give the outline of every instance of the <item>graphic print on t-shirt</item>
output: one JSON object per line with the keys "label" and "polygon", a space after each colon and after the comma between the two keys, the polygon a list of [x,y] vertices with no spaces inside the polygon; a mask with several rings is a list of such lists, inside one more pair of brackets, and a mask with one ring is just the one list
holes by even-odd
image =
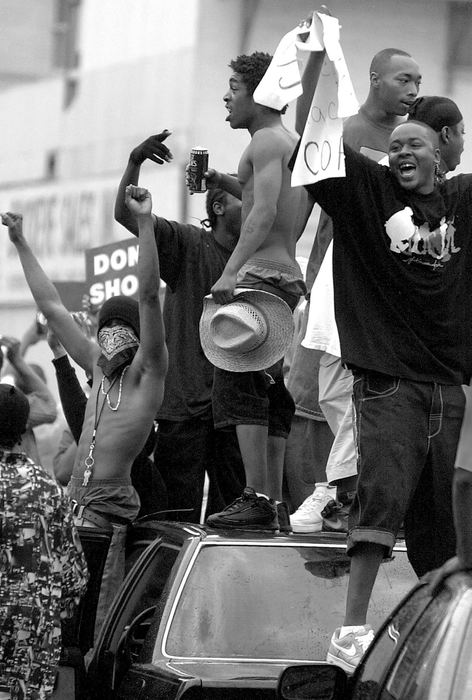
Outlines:
{"label": "graphic print on t-shirt", "polygon": [[394,213],[387,221],[385,225],[386,232],[390,239],[390,250],[398,254],[405,254],[408,263],[414,262],[436,268],[440,267],[451,258],[451,254],[459,251],[461,247],[456,247],[454,241],[455,227],[452,220],[448,222],[443,216],[438,227],[431,231],[427,222],[417,226],[413,220],[413,210],[408,206],[401,210]]}

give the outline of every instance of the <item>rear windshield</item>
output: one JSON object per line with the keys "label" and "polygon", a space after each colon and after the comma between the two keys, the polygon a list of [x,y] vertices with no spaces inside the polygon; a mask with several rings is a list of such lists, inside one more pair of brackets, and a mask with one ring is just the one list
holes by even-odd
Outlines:
{"label": "rear windshield", "polygon": [[[350,560],[342,549],[331,547],[307,546],[209,545],[202,546],[181,594],[165,642],[165,653],[173,657],[252,658],[265,659],[324,660],[332,632],[343,621]],[[369,619],[375,630],[417,580],[403,552],[398,552],[391,562],[382,563],[370,603]]]}

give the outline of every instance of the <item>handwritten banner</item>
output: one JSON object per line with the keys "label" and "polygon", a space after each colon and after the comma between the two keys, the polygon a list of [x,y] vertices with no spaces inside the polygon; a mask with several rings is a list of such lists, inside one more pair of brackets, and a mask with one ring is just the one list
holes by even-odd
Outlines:
{"label": "handwritten banner", "polygon": [[254,91],[254,100],[258,103],[280,111],[285,106],[302,94],[301,76],[297,50],[309,51],[314,50],[323,51],[323,45],[318,36],[315,21],[316,13],[313,13],[313,18],[309,29],[305,24],[299,25],[284,36],[277,47],[272,60],[264,76]]}
{"label": "handwritten banner", "polygon": [[279,110],[302,94],[302,89],[298,51],[327,51],[302,138],[299,151],[292,175],[292,186],[304,185],[320,180],[345,174],[342,140],[343,119],[357,112],[359,107],[340,43],[340,27],[338,19],[322,13],[314,12],[311,20],[299,25],[283,37],[277,48],[267,71],[254,93],[254,100],[258,103]]}
{"label": "handwritten banner", "polygon": [[359,107],[352,84],[339,40],[340,27],[337,19],[323,14],[317,13],[323,25],[323,38],[326,54],[301,141],[299,150],[292,174],[292,186],[309,184],[326,178],[345,176],[343,145],[343,119],[357,112]]}
{"label": "handwritten banner", "polygon": [[325,57],[315,95],[309,113],[301,141],[298,155],[292,173],[292,186],[303,185],[331,177],[341,176],[345,174],[343,146],[343,119],[338,116],[338,102],[336,78],[337,74],[333,63]]}

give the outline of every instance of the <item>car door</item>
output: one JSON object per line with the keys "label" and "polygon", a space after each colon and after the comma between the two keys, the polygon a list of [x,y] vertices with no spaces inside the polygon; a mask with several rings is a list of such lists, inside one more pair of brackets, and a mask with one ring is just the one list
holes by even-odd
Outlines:
{"label": "car door", "polygon": [[421,683],[421,668],[426,656],[434,651],[434,643],[439,627],[447,616],[452,597],[451,590],[443,589],[436,597],[432,598],[426,585],[418,585],[387,619],[383,626],[378,630],[374,642],[362,662],[355,677],[351,700],[413,700],[418,697],[416,693]]}
{"label": "car door", "polygon": [[88,672],[89,697],[101,700],[114,697],[124,675],[139,653],[139,647],[143,640],[150,623],[160,602],[182,548],[182,544],[158,538],[144,550],[129,573],[121,590],[113,604],[102,631],[97,641],[97,645]]}

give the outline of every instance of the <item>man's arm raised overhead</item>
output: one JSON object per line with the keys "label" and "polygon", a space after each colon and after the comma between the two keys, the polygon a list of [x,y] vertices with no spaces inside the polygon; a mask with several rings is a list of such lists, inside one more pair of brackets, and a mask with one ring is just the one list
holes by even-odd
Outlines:
{"label": "man's arm raised overhead", "polygon": [[46,318],[50,327],[55,333],[67,352],[87,373],[91,374],[93,369],[94,361],[99,352],[98,348],[93,342],[86,338],[75,322],[62,302],[54,285],[47,276],[26,240],[23,233],[23,218],[21,214],[9,212],[1,215],[2,223],[8,227],[9,236],[11,241],[15,246],[29,287],[38,307]]}
{"label": "man's arm raised overhead", "polygon": [[168,361],[168,355],[165,340],[165,332],[159,297],[160,274],[157,247],[155,243],[152,210],[152,199],[148,190],[132,185],[128,185],[125,192],[125,203],[129,210],[136,218],[139,234],[138,280],[139,288],[140,345],[132,364],[132,368],[137,370],[139,375],[138,382],[151,376],[162,382],[162,396],[164,379],[167,371]]}
{"label": "man's arm raised overhead", "polygon": [[[295,128],[300,137],[303,133],[321,71],[326,52],[324,51],[311,51],[308,58],[302,77],[302,85],[303,93],[297,98]],[[322,5],[318,12],[332,16],[331,13],[325,5]],[[312,15],[304,21],[308,29],[312,21]],[[315,14],[314,21],[319,21]]]}
{"label": "man's arm raised overhead", "polygon": [[138,235],[138,223],[136,218],[126,204],[126,189],[128,185],[138,185],[141,165],[146,160],[150,160],[157,164],[161,165],[165,162],[170,162],[173,157],[169,148],[162,142],[172,133],[167,130],[158,134],[150,136],[132,150],[129,157],[128,163],[119,185],[115,202],[114,214],[116,221],[125,227],[134,235]]}

